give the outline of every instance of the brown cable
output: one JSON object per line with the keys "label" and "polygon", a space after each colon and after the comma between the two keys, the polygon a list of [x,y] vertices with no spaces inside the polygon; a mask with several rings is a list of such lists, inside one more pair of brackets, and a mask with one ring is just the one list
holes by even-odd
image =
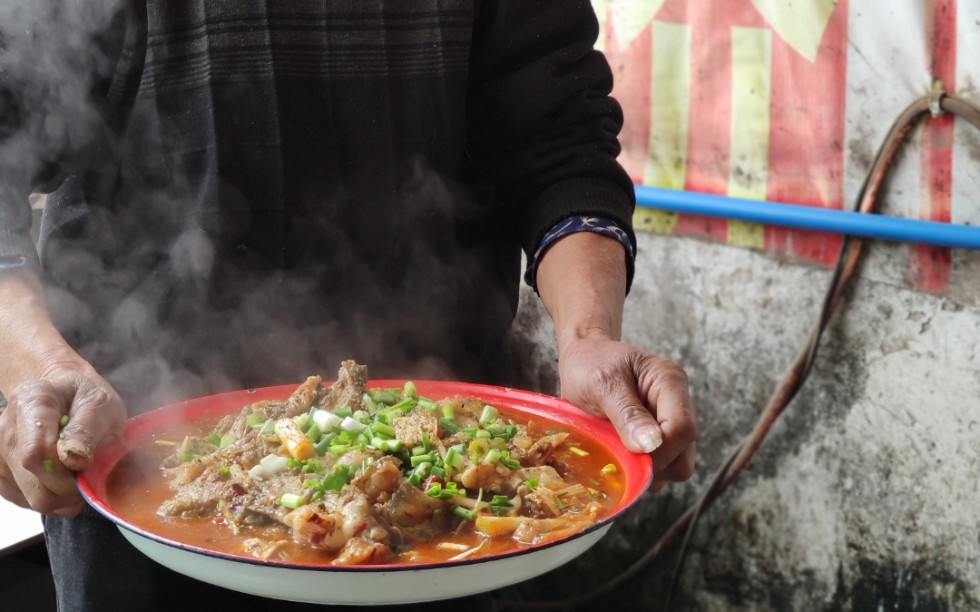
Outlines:
{"label": "brown cable", "polygon": [[[670,609],[670,601],[675,588],[690,538],[700,516],[734,481],[758,450],[775,422],[798,392],[812,369],[821,337],[842,299],[845,290],[854,276],[863,250],[863,239],[847,236],[844,241],[817,319],[802,350],[777,388],[751,431],[733,450],[714,474],[698,500],[684,512],[646,553],[622,573],[590,592],[556,601],[501,601],[497,606],[504,610],[568,610],[615,588],[636,574],[649,563],[659,558],[683,537],[682,549],[668,592],[665,609]],[[933,114],[950,113],[963,119],[980,130],[980,106],[941,91],[936,91],[911,103],[893,123],[875,158],[856,199],[856,212],[875,215],[880,192],[898,152],[910,132],[922,119]]]}

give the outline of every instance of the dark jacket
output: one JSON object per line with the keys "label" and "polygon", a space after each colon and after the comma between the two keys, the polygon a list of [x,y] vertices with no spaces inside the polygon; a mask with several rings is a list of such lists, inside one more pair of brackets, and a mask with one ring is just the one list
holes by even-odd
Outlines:
{"label": "dark jacket", "polygon": [[302,380],[307,373],[332,373],[342,358],[355,358],[372,366],[372,375],[503,380],[507,375],[506,335],[517,306],[521,248],[530,253],[545,231],[570,214],[602,215],[630,228],[633,186],[616,160],[622,111],[609,94],[613,78],[604,57],[592,49],[598,25],[586,0],[398,0],[264,1],[260,0],[97,2],[33,2],[29,8],[4,8],[0,31],[6,51],[0,57],[0,255],[31,253],[26,194],[37,187],[54,189],[44,213],[39,249],[53,315],[64,333],[137,407],[191,394]]}

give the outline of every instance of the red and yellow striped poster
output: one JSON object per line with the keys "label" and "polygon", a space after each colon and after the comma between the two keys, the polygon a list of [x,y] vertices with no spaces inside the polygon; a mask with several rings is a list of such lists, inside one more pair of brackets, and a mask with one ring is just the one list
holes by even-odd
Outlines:
{"label": "red and yellow striped poster", "polygon": [[[599,44],[610,60],[616,77],[615,93],[626,113],[621,160],[638,184],[759,200],[838,209],[849,208],[874,153],[891,124],[904,107],[939,83],[952,93],[964,78],[956,57],[968,51],[980,58],[980,3],[937,0],[876,3],[853,0],[593,0],[602,26]],[[931,121],[918,135],[910,153],[917,161],[919,186],[905,194],[911,204],[901,214],[930,220],[969,222],[980,219],[980,204],[956,191],[977,193],[980,183],[976,149],[966,135],[958,146],[951,117]],[[775,251],[828,266],[835,260],[842,241],[840,236],[642,209],[637,209],[636,228],[665,233],[700,236],[740,246]],[[909,280],[918,289],[941,292],[949,281],[951,262],[948,248],[912,247],[909,251]],[[980,63],[967,78],[975,92],[980,79]],[[954,164],[961,166],[966,176],[957,176]]]}

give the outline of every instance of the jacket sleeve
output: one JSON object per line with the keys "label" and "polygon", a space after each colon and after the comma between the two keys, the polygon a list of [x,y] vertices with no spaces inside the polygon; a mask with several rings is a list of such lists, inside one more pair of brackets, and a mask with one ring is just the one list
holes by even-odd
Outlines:
{"label": "jacket sleeve", "polygon": [[620,151],[618,136],[623,120],[620,106],[610,95],[613,79],[606,58],[594,48],[599,26],[589,0],[499,0],[480,4],[471,63],[468,152],[481,170],[491,176],[500,199],[519,222],[519,240],[530,257],[543,236],[561,220],[576,214],[607,217],[624,229],[635,249],[632,216],[635,201],[632,181],[616,159]]}
{"label": "jacket sleeve", "polygon": [[135,91],[134,82],[142,68],[140,46],[145,43],[145,4],[131,0],[39,0],[26,3],[4,3],[0,8],[0,259],[13,260],[24,258],[29,266],[39,269],[38,255],[30,234],[32,215],[28,200],[31,191],[51,191],[83,161],[98,156],[97,147],[110,146]]}

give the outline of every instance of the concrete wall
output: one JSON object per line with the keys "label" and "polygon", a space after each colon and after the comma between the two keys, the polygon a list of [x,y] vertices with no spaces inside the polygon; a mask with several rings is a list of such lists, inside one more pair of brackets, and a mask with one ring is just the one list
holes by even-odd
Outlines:
{"label": "concrete wall", "polygon": [[[810,378],[738,481],[700,521],[671,610],[980,610],[980,320],[980,253],[955,252],[952,285],[944,297],[907,289],[909,246],[879,243],[870,245],[857,279],[826,333]],[[592,551],[564,568],[501,594],[504,599],[561,598],[605,582],[642,554],[691,501],[728,452],[749,429],[805,340],[830,276],[829,270],[781,260],[776,256],[693,239],[642,234],[636,283],[628,301],[625,336],[632,343],[685,365],[702,416],[697,473],[693,481],[647,497]],[[580,609],[661,609],[676,554],[648,569],[613,594]],[[555,351],[550,327],[534,296],[526,294],[520,321],[522,347],[536,346],[529,371],[543,388],[555,385]]]}

